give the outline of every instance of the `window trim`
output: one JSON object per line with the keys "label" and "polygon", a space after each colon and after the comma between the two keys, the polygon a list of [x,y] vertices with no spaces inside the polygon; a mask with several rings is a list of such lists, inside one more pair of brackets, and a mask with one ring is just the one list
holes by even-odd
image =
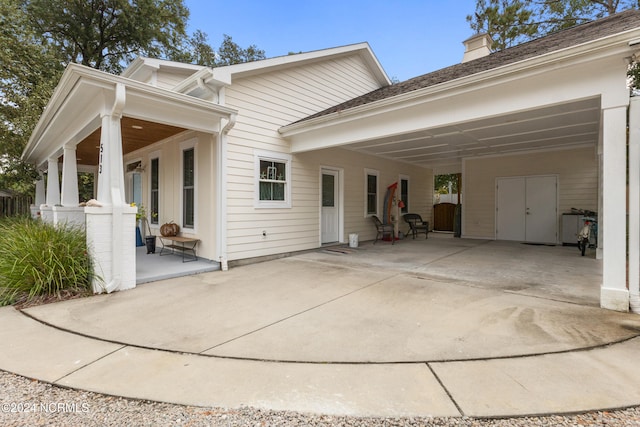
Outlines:
{"label": "window trim", "polygon": [[[364,168],[364,217],[380,216],[380,174],[378,170]],[[369,212],[368,207],[368,195],[369,197],[368,188],[368,176],[376,176],[376,205],[374,213]]]}
{"label": "window trim", "polygon": [[[261,150],[254,150],[254,180],[255,184],[254,195],[254,207],[259,209],[264,208],[269,208],[284,209],[291,208],[292,171],[291,170],[292,156],[288,154]],[[260,161],[271,161],[285,164],[285,173],[284,192],[285,200],[280,201],[270,200],[260,200]]]}
{"label": "window trim", "polygon": [[[408,175],[404,175],[402,173],[399,177],[399,190],[398,199],[403,201],[405,205],[405,208],[401,208],[400,212],[402,213],[400,214],[405,214],[410,212],[409,208],[410,198],[411,200],[410,193],[411,189],[410,178]],[[407,183],[407,200],[402,199],[402,181],[406,181]]]}
{"label": "window trim", "polygon": [[[197,211],[198,213],[198,168],[197,163],[198,155],[197,144],[195,140],[189,140],[180,144],[180,210],[179,214],[180,220],[180,227],[184,230],[188,230],[188,233],[196,233],[198,218]],[[184,226],[185,221],[184,214],[185,210],[184,189],[184,152],[193,149],[194,165],[193,202],[193,212],[194,212],[193,227],[188,227]]]}
{"label": "window trim", "polygon": [[[161,157],[159,152],[154,152],[149,155],[149,187],[149,198],[148,219],[150,225],[160,225],[160,209],[161,205],[160,201],[161,191],[161,171],[160,167],[161,163]],[[155,190],[157,193],[157,198],[158,204],[157,211],[157,215],[154,223],[153,212],[153,191],[154,193],[153,184],[153,161],[157,159],[157,190]]]}

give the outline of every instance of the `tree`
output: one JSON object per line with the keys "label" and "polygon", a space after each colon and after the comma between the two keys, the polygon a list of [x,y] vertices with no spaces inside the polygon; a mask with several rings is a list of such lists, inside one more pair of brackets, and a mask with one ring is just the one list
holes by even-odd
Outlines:
{"label": "tree", "polygon": [[538,34],[538,25],[534,20],[534,11],[531,0],[487,0],[477,0],[475,13],[466,17],[467,21],[472,29],[477,33],[486,33],[492,38],[493,42],[492,49],[499,50],[515,45],[532,38]]}
{"label": "tree", "polygon": [[20,7],[19,0],[0,0],[0,75],[0,188],[13,190],[21,194],[30,194],[33,189],[33,183],[37,175],[33,167],[19,161],[22,151],[63,70],[61,62],[47,44],[40,43],[37,35],[29,30],[28,20]]}
{"label": "tree", "polygon": [[607,16],[630,8],[639,7],[638,0],[478,0],[476,4],[476,10],[473,15],[468,15],[467,20],[474,31],[488,33],[494,40],[493,49],[499,50],[557,31]]}
{"label": "tree", "polygon": [[449,194],[449,186],[451,185],[452,189],[451,190],[454,194],[458,192],[458,174],[446,174],[442,175],[434,175],[434,190],[436,194]]}
{"label": "tree", "polygon": [[196,30],[193,35],[189,38],[183,51],[184,55],[180,60],[200,65],[211,67],[216,67],[248,62],[265,59],[265,52],[255,45],[251,45],[247,48],[242,48],[232,40],[232,37],[226,34],[223,35],[223,40],[217,52],[209,45],[207,34],[200,30]]}
{"label": "tree", "polygon": [[[492,46],[493,50],[500,50],[554,32],[633,8],[640,8],[640,1],[636,0],[487,0],[477,0],[475,13],[466,18],[473,30],[477,32],[484,32],[490,35],[494,41]],[[630,68],[628,74],[632,88],[640,88],[640,70],[636,62]]]}
{"label": "tree", "polygon": [[102,70],[117,73],[137,55],[168,57],[179,50],[187,36],[186,29],[189,12],[181,0],[22,0],[24,13],[28,16],[31,29],[36,33],[42,35],[43,42],[53,45],[57,50],[65,63],[74,62]]}
{"label": "tree", "polygon": [[223,40],[218,51],[218,56],[216,62],[216,66],[222,66],[255,61],[260,60],[265,58],[265,51],[260,49],[255,45],[251,45],[247,48],[242,48],[233,41],[231,36],[224,34],[223,36]]}

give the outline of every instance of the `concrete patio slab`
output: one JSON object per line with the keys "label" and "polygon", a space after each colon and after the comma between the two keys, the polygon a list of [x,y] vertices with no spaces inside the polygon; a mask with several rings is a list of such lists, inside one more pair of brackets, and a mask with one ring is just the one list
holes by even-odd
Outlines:
{"label": "concrete patio slab", "polygon": [[29,308],[21,314],[10,308],[0,310],[0,321],[7,325],[0,335],[8,351],[0,355],[0,369],[67,386],[129,397],[195,405],[284,409],[341,415],[508,416],[608,409],[640,404],[636,363],[640,342],[640,316],[597,308],[601,264],[596,260],[580,256],[574,248],[529,246],[520,244],[431,237],[427,240],[404,240],[395,245],[366,243],[358,248],[336,247],[217,272],[145,284],[129,291]]}
{"label": "concrete patio slab", "polygon": [[640,371],[638,367],[638,355],[640,351],[640,339],[636,338],[628,343],[595,350],[532,357],[464,362],[432,363],[432,368],[466,416],[506,416],[566,412],[577,412],[591,410],[596,407],[605,408],[617,408],[636,405],[640,402]]}
{"label": "concrete patio slab", "polygon": [[200,258],[196,261],[183,262],[182,258],[177,255],[169,255],[160,257],[160,247],[158,246],[156,253],[147,253],[146,247],[136,247],[136,284],[140,284],[179,277],[207,272],[216,271],[220,269],[219,264]]}
{"label": "concrete patio slab", "polygon": [[275,363],[221,359],[126,347],[84,369],[62,379],[61,385],[127,397],[202,406],[219,406],[236,408],[247,405],[258,408],[322,413],[334,415],[383,416],[460,416],[458,411],[427,366],[423,364],[403,365],[338,365]]}
{"label": "concrete patio slab", "polygon": [[215,273],[184,277],[142,285],[131,291],[97,296],[88,299],[68,301],[25,309],[27,313],[55,326],[87,335],[116,342],[185,352],[198,353],[317,307],[388,277],[388,273],[363,273],[357,270],[338,266],[329,269],[318,263],[296,262],[291,259],[284,259],[271,262],[255,264],[231,270],[223,274]]}
{"label": "concrete patio slab", "polygon": [[0,340],[2,347],[0,354],[0,368],[6,371],[50,382],[54,382],[77,370],[81,369],[95,361],[118,350],[121,346],[68,333],[49,327],[25,316],[11,307],[1,307],[0,312]]}
{"label": "concrete patio slab", "polygon": [[554,352],[587,348],[626,339],[637,335],[640,330],[640,317],[633,323],[628,315],[594,308],[451,283],[421,279],[401,274],[384,280],[318,307],[238,338],[209,350],[204,354],[271,360],[329,362],[409,362],[490,358]]}

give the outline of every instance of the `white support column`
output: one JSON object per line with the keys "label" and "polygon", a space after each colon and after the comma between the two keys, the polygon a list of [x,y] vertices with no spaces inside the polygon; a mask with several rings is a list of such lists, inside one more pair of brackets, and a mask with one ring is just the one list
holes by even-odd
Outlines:
{"label": "white support column", "polygon": [[65,145],[64,148],[63,167],[62,176],[62,194],[61,192],[62,205],[66,207],[77,207],[79,204],[78,177],[77,171],[76,150],[76,146]]}
{"label": "white support column", "polygon": [[640,98],[631,98],[629,116],[629,172],[629,254],[628,258],[629,266],[629,291],[630,297],[629,301],[631,311],[640,314]]}
{"label": "white support column", "polygon": [[32,218],[37,219],[41,219],[41,210],[46,201],[45,182],[41,172],[39,178],[35,183],[35,195],[34,204],[30,208]]}
{"label": "white support column", "polygon": [[58,158],[48,158],[47,181],[46,204],[50,207],[60,204],[60,188],[59,177]]}
{"label": "white support column", "polygon": [[46,196],[45,187],[45,182],[41,172],[39,178],[36,182],[35,185],[35,198],[34,203],[38,208],[41,205],[46,203],[46,201],[45,194]]}
{"label": "white support column", "polygon": [[603,272],[603,281],[601,291],[601,308],[627,312],[629,308],[629,292],[626,285],[626,160],[626,141],[627,105],[610,108],[602,110],[602,204],[599,214],[599,224],[602,228]]}
{"label": "white support column", "polygon": [[102,118],[101,136],[99,150],[98,180],[97,201],[105,206],[125,204],[125,189],[122,145],[121,126],[121,116],[112,114],[104,114]]}
{"label": "white support column", "polygon": [[126,205],[125,194],[121,123],[121,119],[126,99],[126,91],[124,85],[116,84],[112,107],[102,113],[102,122],[99,157],[97,201],[102,207],[89,207],[85,210],[87,221],[87,240],[98,272],[102,280],[93,282],[94,292],[109,292],[133,288],[136,284],[135,219],[137,208]]}

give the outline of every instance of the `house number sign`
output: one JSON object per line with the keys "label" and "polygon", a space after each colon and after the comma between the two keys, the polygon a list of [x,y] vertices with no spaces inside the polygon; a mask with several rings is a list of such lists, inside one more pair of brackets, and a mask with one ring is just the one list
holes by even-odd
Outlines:
{"label": "house number sign", "polygon": [[99,172],[97,173],[101,174],[102,173],[103,155],[103,143],[100,143],[99,152]]}

